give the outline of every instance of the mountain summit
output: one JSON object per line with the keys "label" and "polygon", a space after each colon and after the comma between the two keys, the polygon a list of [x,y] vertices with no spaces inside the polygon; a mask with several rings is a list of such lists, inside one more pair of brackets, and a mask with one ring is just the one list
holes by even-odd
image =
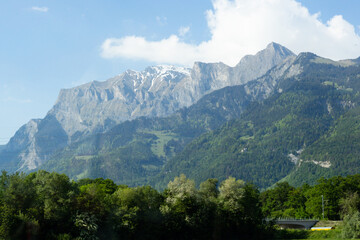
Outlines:
{"label": "mountain summit", "polygon": [[291,51],[280,45],[271,42],[266,48],[255,55],[246,56],[234,67],[230,67],[222,63],[206,63],[196,62],[192,69],[180,67],[162,65],[147,68],[141,72],[129,70],[104,82],[94,81],[74,88],[61,90],[57,101],[54,106],[43,119],[30,122],[19,129],[15,135],[0,153],[0,168],[4,168],[10,171],[33,169],[43,163],[57,150],[90,134],[106,131],[119,123],[142,116],[152,117],[159,116],[167,116],[180,108],[190,106],[206,94],[223,87],[243,84],[262,76],[269,70],[295,55]]}

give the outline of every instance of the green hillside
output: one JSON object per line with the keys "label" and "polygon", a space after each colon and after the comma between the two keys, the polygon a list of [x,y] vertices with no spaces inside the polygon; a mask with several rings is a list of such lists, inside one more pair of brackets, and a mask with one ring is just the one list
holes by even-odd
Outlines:
{"label": "green hillside", "polygon": [[[329,177],[337,175],[346,175],[359,173],[360,167],[360,108],[358,107],[352,109],[337,120],[328,132],[307,148],[304,151],[301,155],[301,162],[299,162],[295,170],[285,179],[291,183],[291,184],[299,186],[304,182],[312,182],[320,177]],[[329,165],[331,166],[325,168],[315,164],[325,163],[325,166]]]}
{"label": "green hillside", "polygon": [[196,137],[208,131],[219,127],[230,119],[238,118],[243,110],[251,101],[252,97],[246,93],[243,86],[235,86],[222,89],[206,96],[190,107],[182,109],[169,117],[161,118],[147,118],[143,117],[132,121],[128,121],[118,125],[106,133],[94,135],[73,144],[55,154],[48,162],[40,167],[44,169],[68,174],[71,178],[76,179],[88,177],[93,178],[99,177],[110,178],[120,183],[131,185],[147,184],[149,178],[158,174],[166,162],[182,150],[186,144]]}
{"label": "green hillside", "polygon": [[[90,177],[110,178],[119,183],[131,185],[150,184],[161,189],[172,179],[182,173],[195,180],[197,184],[209,178],[216,178],[223,180],[230,176],[252,182],[264,189],[279,181],[286,180],[298,187],[305,182],[312,184],[321,176],[328,177],[358,173],[360,166],[358,150],[358,113],[360,82],[360,68],[356,61],[336,62],[318,57],[310,53],[304,53],[299,55],[289,68],[273,83],[275,91],[266,100],[256,99],[249,92],[261,92],[268,83],[262,83],[262,78],[246,86],[228,87],[214,92],[204,97],[191,107],[183,109],[168,117],[160,118],[141,118],[118,125],[106,133],[94,135],[73,144],[58,152],[46,163],[41,168],[66,174],[75,179]],[[302,73],[297,75],[291,75],[292,69],[301,69]],[[263,79],[274,79],[270,71]],[[253,84],[252,91],[247,87]]]}
{"label": "green hillside", "polygon": [[[296,186],[300,185],[305,182],[312,183],[321,176],[326,177],[358,173],[360,169],[360,159],[358,143],[360,138],[358,112],[360,81],[360,70],[359,66],[344,67],[331,64],[322,64],[314,63],[317,57],[311,54],[305,54],[298,58],[298,62],[304,67],[304,73],[294,79],[286,79],[279,84],[280,93],[274,95],[263,102],[252,104],[242,115],[240,119],[229,122],[219,129],[203,135],[192,142],[182,152],[168,162],[163,171],[154,182],[160,189],[169,180],[180,173],[184,173],[199,183],[204,179],[217,177],[221,180],[231,176],[253,182],[261,188],[267,188],[283,178]],[[329,160],[332,166],[326,165]]]}

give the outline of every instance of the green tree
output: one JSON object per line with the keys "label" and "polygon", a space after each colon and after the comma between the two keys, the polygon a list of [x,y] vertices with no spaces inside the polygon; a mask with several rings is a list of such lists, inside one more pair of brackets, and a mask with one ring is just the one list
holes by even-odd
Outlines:
{"label": "green tree", "polygon": [[25,174],[16,173],[8,176],[4,171],[1,177],[2,198],[2,202],[0,218],[0,237],[6,239],[22,239],[28,235],[32,236],[37,234],[38,229],[30,227],[34,225],[35,221],[33,212],[37,212],[34,203],[36,198],[36,194],[32,182],[27,179]]}
{"label": "green tree", "polygon": [[200,186],[199,193],[205,198],[209,199],[213,198],[217,198],[219,193],[219,191],[217,187],[218,181],[218,179],[210,178],[212,179],[208,179],[200,184]]}
{"label": "green tree", "polygon": [[186,178],[183,174],[168,183],[168,187],[164,193],[165,198],[164,203],[160,208],[161,211],[165,218],[165,229],[167,229],[167,238],[176,238],[179,236],[183,236],[185,240],[191,238],[200,239],[208,239],[211,237],[213,222],[213,210],[212,205],[207,202],[197,190],[194,181]]}
{"label": "green tree", "polygon": [[219,190],[218,203],[218,212],[217,238],[226,239],[236,238],[237,236],[241,236],[246,239],[260,239],[263,237],[262,233],[264,233],[263,217],[261,210],[258,190],[251,184],[247,184],[241,180],[237,180],[232,177],[230,177],[221,183]]}
{"label": "green tree", "polygon": [[75,226],[79,229],[79,233],[80,239],[96,240],[100,238],[97,237],[98,226],[99,227],[97,223],[98,221],[94,215],[84,212],[86,213],[81,213],[76,215],[75,222]]}
{"label": "green tree", "polygon": [[294,218],[298,219],[307,218],[309,217],[309,215],[306,211],[306,205],[305,207],[306,198],[304,194],[304,189],[302,188],[292,189],[288,194],[288,198],[284,205],[286,208],[283,213],[283,216],[286,217]]}
{"label": "green tree", "polygon": [[233,177],[229,177],[229,178],[223,181],[219,189],[219,203],[222,207],[222,209],[226,211],[235,215],[244,211],[244,206],[242,205],[242,201],[241,201],[244,195],[245,189],[244,191],[245,182],[241,180],[237,180]]}
{"label": "green tree", "polygon": [[162,219],[161,214],[159,209],[162,202],[162,197],[157,191],[149,186],[143,186],[145,187],[127,188],[119,188],[112,196],[112,211],[114,216],[112,220],[115,224],[117,233],[124,237],[139,239],[150,239],[148,238],[157,239],[161,231]]}
{"label": "green tree", "polygon": [[[277,183],[274,188],[263,192],[260,196],[260,197],[262,204],[262,209],[264,213],[266,216],[276,218],[285,217],[284,213],[286,209],[295,207],[289,202],[289,198],[292,197],[292,194],[295,194],[295,188],[289,185],[289,183],[285,182],[280,182],[282,183]],[[295,215],[295,210],[294,213]],[[294,217],[296,216],[291,216]]]}
{"label": "green tree", "polygon": [[340,204],[341,212],[340,214],[343,218],[348,215],[353,215],[356,211],[360,211],[360,198],[357,192],[353,193],[350,192],[345,195],[347,196],[341,199],[340,200]]}
{"label": "green tree", "polygon": [[345,216],[343,224],[344,225],[343,227],[342,234],[343,238],[347,238],[358,239],[360,238],[360,212],[358,211],[357,211],[352,214]]}

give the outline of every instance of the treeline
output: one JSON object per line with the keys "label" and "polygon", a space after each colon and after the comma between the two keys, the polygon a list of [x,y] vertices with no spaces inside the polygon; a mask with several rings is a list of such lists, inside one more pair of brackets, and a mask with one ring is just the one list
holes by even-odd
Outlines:
{"label": "treeline", "polygon": [[320,219],[324,218],[328,220],[342,220],[346,215],[351,214],[356,211],[360,210],[360,199],[359,195],[360,191],[360,174],[344,177],[338,176],[327,179],[323,178],[319,179],[316,185],[310,186],[306,184],[301,187],[296,188],[288,184],[287,182],[277,183],[274,188],[265,191],[260,194],[260,199],[264,215],[270,218],[290,218],[303,219],[305,218]]}
{"label": "treeline", "polygon": [[162,193],[150,187],[146,186],[130,188],[124,185],[117,185],[110,179],[83,179],[76,182],[70,180],[65,174],[51,173],[44,171],[39,171],[27,175],[18,173],[10,175],[3,171],[0,177],[0,239],[231,239],[243,238],[248,239],[265,239],[269,233],[262,214],[259,199],[260,194],[256,187],[231,177],[219,184],[217,179],[209,179],[196,188],[194,181],[188,179],[183,175],[175,178]]}
{"label": "treeline", "polygon": [[339,233],[337,237],[359,239],[360,237],[360,174],[344,177],[338,176],[327,179],[321,178],[315,186],[310,186],[306,184],[301,187],[297,188],[290,186],[287,182],[277,183],[275,187],[260,194],[260,198],[263,214],[269,218],[292,218],[301,219],[308,218],[322,220],[320,219],[333,220],[343,220]]}
{"label": "treeline", "polygon": [[276,184],[274,188],[260,193],[255,185],[230,177],[220,183],[215,179],[209,179],[203,182],[196,188],[195,182],[181,175],[170,182],[164,191],[160,192],[149,186],[133,187],[118,185],[108,179],[82,179],[78,181],[72,181],[65,174],[51,173],[41,170],[27,175],[19,173],[7,174],[4,170],[0,176],[0,239],[277,239],[280,232],[265,218],[309,218],[322,219],[322,202],[324,202],[324,218],[331,220],[345,219],[340,233],[347,238],[360,238],[360,196],[360,174],[346,177],[336,177],[318,180],[318,184],[314,186],[304,185],[298,189],[285,182]]}

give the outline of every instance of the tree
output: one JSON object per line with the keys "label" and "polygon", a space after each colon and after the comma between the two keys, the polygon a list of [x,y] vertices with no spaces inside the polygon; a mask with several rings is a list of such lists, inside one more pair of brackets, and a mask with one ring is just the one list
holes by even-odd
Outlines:
{"label": "tree", "polygon": [[162,197],[157,191],[149,186],[143,186],[145,187],[127,188],[119,188],[112,196],[112,210],[113,215],[112,222],[115,223],[116,230],[119,235],[124,237],[136,239],[157,239],[161,232],[162,220],[161,214],[159,208],[162,202]]}
{"label": "tree", "polygon": [[246,239],[259,239],[263,237],[262,234],[264,232],[263,217],[260,206],[259,193],[257,189],[251,184],[245,184],[245,182],[241,180],[237,180],[232,177],[230,177],[221,183],[219,190],[218,203],[219,204],[218,209],[219,213],[218,217],[217,230],[218,238],[225,239],[233,238],[237,236],[241,236]]}
{"label": "tree", "polygon": [[219,202],[222,207],[222,209],[232,214],[236,215],[243,212],[244,208],[242,204],[241,200],[244,194],[245,190],[244,191],[245,182],[241,180],[237,180],[233,177],[229,177],[229,178],[223,181],[219,189]]}
{"label": "tree", "polygon": [[304,196],[304,192],[303,188],[292,189],[288,194],[288,198],[284,205],[286,208],[283,213],[283,217],[288,217],[300,219],[309,217],[308,213],[306,211],[306,205],[305,207],[306,197]]}
{"label": "tree", "polygon": [[79,229],[79,233],[80,239],[96,240],[99,239],[96,234],[97,234],[98,228],[99,227],[97,223],[98,221],[94,215],[91,215],[85,212],[86,213],[81,213],[76,215],[75,222],[75,226]]}
{"label": "tree", "polygon": [[356,239],[360,238],[360,212],[358,211],[357,211],[352,214],[345,216],[343,225],[344,224],[343,228],[342,233],[343,238],[349,238]]}
{"label": "tree", "polygon": [[277,183],[274,188],[266,191],[262,193],[260,197],[261,199],[263,212],[267,216],[275,218],[283,217],[284,216],[284,212],[287,208],[291,207],[290,203],[286,204],[288,201],[291,194],[295,189],[295,188],[291,186],[286,182],[280,182],[282,183]]}
{"label": "tree", "polygon": [[200,187],[199,192],[203,197],[207,199],[216,198],[218,197],[219,191],[217,187],[218,181],[218,179],[212,178],[210,179],[208,179],[200,184]]}
{"label": "tree", "polygon": [[360,198],[357,192],[353,193],[350,192],[345,195],[347,196],[339,200],[341,211],[340,215],[343,217],[341,218],[343,218],[348,215],[353,215],[356,211],[360,211]]}
{"label": "tree", "polygon": [[168,187],[164,192],[165,199],[163,204],[160,209],[165,218],[165,229],[167,229],[167,238],[175,238],[180,235],[184,236],[184,239],[189,239],[193,238],[198,239],[208,239],[211,235],[212,219],[208,216],[211,215],[211,208],[198,192],[195,186],[195,182],[186,178],[183,174],[168,183]]}

